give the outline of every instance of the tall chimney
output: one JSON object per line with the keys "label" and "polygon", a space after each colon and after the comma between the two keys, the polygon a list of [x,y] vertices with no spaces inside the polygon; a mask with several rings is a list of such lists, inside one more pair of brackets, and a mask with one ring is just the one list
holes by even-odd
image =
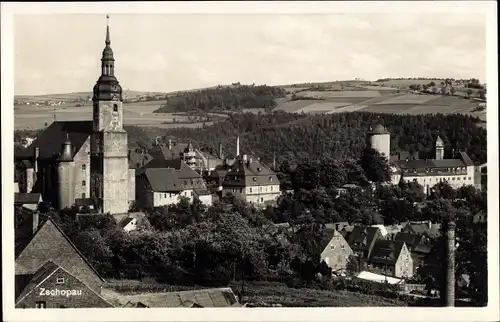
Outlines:
{"label": "tall chimney", "polygon": [[224,159],[223,152],[223,147],[222,143],[219,143],[219,157],[222,161]]}
{"label": "tall chimney", "polygon": [[455,233],[456,225],[453,220],[448,220],[446,228],[446,244],[445,251],[446,253],[444,274],[445,278],[445,292],[442,292],[442,300],[444,298],[444,305],[448,307],[455,307],[455,241]]}
{"label": "tall chimney", "polygon": [[35,147],[35,154],[34,171],[36,173],[38,173],[38,164],[39,154],[40,150],[39,152],[39,147]]}
{"label": "tall chimney", "polygon": [[236,156],[239,156],[240,152],[239,147],[239,142],[240,140],[238,135],[236,143]]}
{"label": "tall chimney", "polygon": [[39,215],[38,211],[34,211],[32,217],[32,230],[33,234],[35,233],[38,227],[39,223]]}

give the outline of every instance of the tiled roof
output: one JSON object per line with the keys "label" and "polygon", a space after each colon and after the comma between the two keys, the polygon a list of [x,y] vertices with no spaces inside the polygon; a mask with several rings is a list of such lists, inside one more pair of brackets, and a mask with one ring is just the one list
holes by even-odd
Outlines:
{"label": "tiled roof", "polygon": [[15,205],[32,204],[37,204],[40,202],[41,198],[41,194],[39,193],[15,193],[14,196],[14,203]]}
{"label": "tiled roof", "polygon": [[223,186],[236,187],[258,186],[271,185],[279,185],[279,181],[277,175],[268,167],[258,160],[246,161],[240,158],[233,165],[229,167],[223,181]]}
{"label": "tiled roof", "polygon": [[398,258],[405,243],[401,241],[383,240],[376,240],[369,259],[370,262],[384,264],[394,265]]}
{"label": "tiled roof", "polygon": [[[39,218],[39,223],[38,228],[33,234],[32,221],[27,219],[24,224],[19,227],[19,246],[16,241],[16,259],[23,251],[35,237],[43,228],[47,224],[52,224],[67,242],[83,260],[88,266],[96,275],[101,281],[105,281],[102,277],[97,271],[90,263],[87,259],[73,243],[59,226],[49,216],[38,214]],[[17,227],[15,233],[17,240],[18,231]]]}
{"label": "tiled roof", "polygon": [[39,147],[39,157],[42,159],[52,158],[60,152],[62,143],[66,140],[66,134],[68,135],[73,148],[73,155],[80,150],[82,146],[91,134],[93,130],[93,121],[56,121],[39,134],[39,135],[30,146],[20,151],[15,158],[24,159],[34,158],[35,148]]}
{"label": "tiled roof", "polygon": [[352,249],[368,250],[374,241],[377,235],[379,229],[375,227],[354,226],[354,228],[348,237],[348,242]]}
{"label": "tiled roof", "polygon": [[430,229],[428,223],[413,223],[409,222],[403,227],[402,232],[406,232],[411,234],[424,235],[425,235],[432,238],[437,237],[440,233],[440,224],[436,223],[431,224],[431,225]]}
{"label": "tiled roof", "polygon": [[431,159],[423,160],[425,159],[415,160],[400,160],[396,162],[399,167],[403,169],[419,169],[450,168],[455,168],[460,167],[473,166],[474,164],[466,152],[459,152],[458,154],[459,158],[451,159],[447,159],[439,160]]}
{"label": "tiled roof", "polygon": [[135,301],[139,300],[143,304],[151,308],[163,308],[168,307],[172,308],[179,307],[229,307],[240,306],[237,299],[231,288],[216,288],[214,289],[201,289],[197,290],[173,292],[150,294],[143,296],[134,296]]}
{"label": "tiled roof", "polygon": [[178,192],[183,190],[181,182],[178,178],[175,169],[169,168],[149,168],[144,170],[144,172],[140,175],[144,175],[150,185],[152,190],[156,192]]}
{"label": "tiled roof", "polygon": [[49,277],[61,267],[49,260],[43,265],[38,269],[24,289],[22,291],[16,300],[16,303],[22,299],[47,278]]}

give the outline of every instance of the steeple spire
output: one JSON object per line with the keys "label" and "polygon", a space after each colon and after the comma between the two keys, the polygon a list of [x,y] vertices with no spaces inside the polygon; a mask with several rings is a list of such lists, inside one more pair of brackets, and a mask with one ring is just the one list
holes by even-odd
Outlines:
{"label": "steeple spire", "polygon": [[106,37],[105,43],[107,47],[108,46],[111,44],[110,38],[109,23],[109,15],[106,15],[107,22]]}

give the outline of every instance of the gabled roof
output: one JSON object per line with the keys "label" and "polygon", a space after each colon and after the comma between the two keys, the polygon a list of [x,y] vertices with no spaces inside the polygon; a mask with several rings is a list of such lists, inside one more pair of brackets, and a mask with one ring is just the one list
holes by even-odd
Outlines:
{"label": "gabled roof", "polygon": [[394,265],[399,257],[405,243],[401,241],[384,240],[380,239],[381,240],[376,240],[372,251],[369,260],[371,262],[383,264]]}
{"label": "gabled roof", "polygon": [[66,139],[66,133],[74,149],[72,157],[78,152],[93,131],[93,121],[56,121],[39,134],[38,136],[29,147],[20,150],[16,157],[20,159],[29,159],[34,157],[35,148],[39,147],[39,157],[42,159],[52,158],[60,153],[61,146]]}
{"label": "gabled roof", "polygon": [[377,227],[354,226],[354,228],[348,237],[348,242],[352,249],[368,250],[374,241],[376,237],[379,230]]}
{"label": "gabled roof", "polygon": [[241,158],[238,158],[231,166],[227,167],[227,171],[223,181],[223,186],[238,187],[273,185],[279,185],[279,181],[275,172],[258,160],[253,160],[255,159],[245,161]]}
{"label": "gabled roof", "polygon": [[57,265],[50,260],[40,267],[26,286],[22,291],[16,300],[16,303],[23,299],[27,295],[35,288],[54,273],[61,267]]}
{"label": "gabled roof", "polygon": [[[24,231],[25,235],[25,240],[20,246],[19,252],[16,256],[16,260],[22,253],[31,242],[43,228],[47,225],[53,225],[61,235],[67,242],[83,260],[87,265],[96,275],[102,282],[106,282],[99,273],[91,264],[87,259],[73,243],[67,236],[60,227],[56,224],[54,220],[49,216],[38,214],[41,222],[43,217],[45,219],[43,223],[39,225],[38,229],[33,234],[31,229],[31,237],[30,234],[30,230]],[[29,220],[25,226],[29,226]]]}
{"label": "gabled roof", "polygon": [[41,199],[41,194],[39,193],[15,193],[14,196],[14,204],[16,205],[31,204],[36,204],[40,203]]}
{"label": "gabled roof", "polygon": [[56,272],[60,270],[64,271],[67,274],[71,276],[78,281],[83,284],[92,292],[106,302],[112,307],[114,306],[107,300],[93,290],[87,285],[82,281],[70,273],[62,267],[49,260],[45,264],[40,267],[26,286],[16,300],[16,303],[18,303],[22,300],[34,290],[41,284]]}
{"label": "gabled roof", "polygon": [[181,182],[178,178],[176,174],[176,170],[171,168],[149,168],[144,170],[143,174],[154,192],[179,192],[183,190]]}
{"label": "gabled roof", "polygon": [[126,227],[129,223],[133,221],[136,218],[130,217],[126,217],[128,218],[124,218],[121,222],[120,220],[119,226],[122,228]]}

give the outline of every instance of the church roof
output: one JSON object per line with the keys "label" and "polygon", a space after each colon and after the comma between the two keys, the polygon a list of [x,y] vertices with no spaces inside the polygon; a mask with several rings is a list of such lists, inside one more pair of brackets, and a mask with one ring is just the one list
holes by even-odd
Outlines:
{"label": "church roof", "polygon": [[60,153],[61,147],[68,137],[72,144],[73,148],[73,157],[80,149],[91,134],[93,130],[93,121],[57,121],[54,122],[42,132],[39,135],[30,146],[19,151],[18,155],[15,156],[20,159],[27,159],[34,158],[35,154],[35,148],[39,147],[39,155],[40,159],[48,159],[56,157]]}

